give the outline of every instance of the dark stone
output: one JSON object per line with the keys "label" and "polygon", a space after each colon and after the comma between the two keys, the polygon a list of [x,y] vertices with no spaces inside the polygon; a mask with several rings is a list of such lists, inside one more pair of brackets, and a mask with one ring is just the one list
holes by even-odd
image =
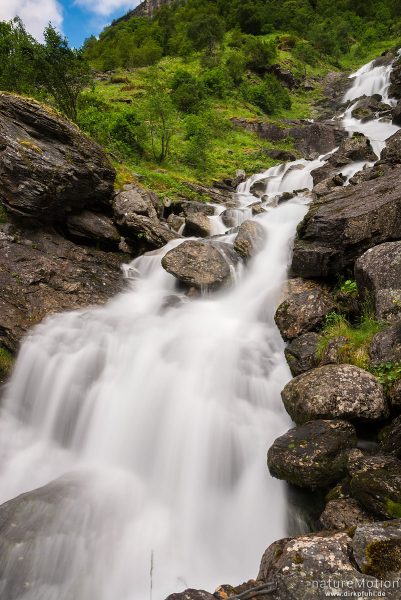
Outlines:
{"label": "dark stone", "polygon": [[352,116],[357,119],[361,120],[364,122],[374,119],[376,119],[382,116],[391,112],[391,106],[382,102],[382,97],[379,95],[373,95],[375,96],[368,97],[364,96],[357,102],[352,111]]}
{"label": "dark stone", "polygon": [[291,341],[285,350],[285,354],[287,362],[294,377],[310,370],[318,366],[319,362],[317,355],[320,340],[321,340],[320,336],[317,333],[311,332],[310,333],[306,333]]}
{"label": "dark stone", "polygon": [[275,160],[279,161],[280,163],[285,162],[292,162],[296,160],[297,158],[296,154],[294,152],[283,150],[267,150],[265,151],[266,155],[267,155]]}
{"label": "dark stone", "polygon": [[339,499],[334,499],[329,501],[320,517],[320,523],[325,529],[332,530],[346,530],[365,523],[371,522],[374,518],[365,511],[363,507],[354,499],[350,498],[341,498]]}
{"label": "dark stone", "polygon": [[393,110],[392,112],[393,118],[392,120],[393,124],[398,125],[396,126],[401,126],[401,100]]}
{"label": "dark stone", "polygon": [[175,593],[168,596],[165,600],[216,600],[214,595],[202,590],[188,589],[181,593]]}
{"label": "dark stone", "polygon": [[234,249],[244,260],[248,260],[257,254],[263,247],[266,241],[266,232],[263,226],[258,222],[251,220],[247,220],[242,223],[239,228],[238,233],[234,241]]}
{"label": "dark stone", "polygon": [[210,236],[212,231],[211,223],[208,217],[204,214],[197,212],[195,213],[190,213],[186,218],[185,222],[185,226],[183,234],[187,236],[206,237]]}
{"label": "dark stone", "polygon": [[78,214],[68,216],[66,220],[66,227],[69,234],[80,241],[87,242],[98,243],[102,246],[109,247],[117,249],[120,241],[120,234],[110,218],[102,214],[89,211],[84,211]]}
{"label": "dark stone", "polygon": [[380,160],[386,163],[392,165],[401,164],[401,129],[394,134],[386,141],[386,147],[382,150]]}
{"label": "dark stone", "polygon": [[394,63],[390,78],[390,86],[388,91],[389,97],[394,98],[401,99],[401,57]]}
{"label": "dark stone", "polygon": [[387,455],[382,456],[368,457],[360,461],[359,468],[354,474],[350,483],[351,494],[369,511],[381,517],[388,518],[398,518],[401,514],[401,461],[394,457]]}
{"label": "dark stone", "polygon": [[[358,527],[355,532],[352,545],[353,551],[353,557],[361,572],[378,578],[391,580],[392,577],[400,576],[401,570],[401,520],[383,522],[368,524]],[[401,588],[397,587],[398,594]]]}
{"label": "dark stone", "polygon": [[342,352],[349,342],[344,336],[341,336],[330,339],[321,356],[320,365],[337,364],[342,364],[343,360]]}
{"label": "dark stone", "polygon": [[362,297],[368,297],[373,300],[376,317],[381,320],[397,321],[401,316],[401,242],[389,242],[373,247],[366,252],[355,262],[355,277],[358,287],[359,292]]}
{"label": "dark stone", "polygon": [[312,488],[325,487],[337,481],[345,474],[346,458],[345,450],[356,446],[357,440],[354,427],[345,421],[334,420],[330,421],[318,420],[306,423],[289,431],[274,442],[268,453],[268,465],[271,475],[279,479],[283,479],[292,484],[302,487]]}
{"label": "dark stone", "polygon": [[389,362],[393,363],[397,363],[401,362],[401,324],[396,325],[378,333],[373,338],[370,347],[369,352],[372,364],[374,365],[378,365]]}
{"label": "dark stone", "polygon": [[206,216],[213,216],[215,213],[215,208],[209,204],[205,202],[189,201],[181,201],[180,206],[185,217],[187,217],[194,214],[199,213]]}
{"label": "dark stone", "polygon": [[297,424],[301,424],[313,419],[345,419],[355,421],[373,421],[385,418],[389,414],[382,386],[373,375],[355,366],[343,364],[344,365],[328,365],[316,368],[293,379],[287,384],[282,392],[282,397],[286,410]]}
{"label": "dark stone", "polygon": [[67,213],[72,210],[98,209],[111,202],[115,172],[110,162],[101,148],[78,130],[76,126],[33,100],[2,92],[0,96],[0,174],[1,182],[0,197],[6,208],[10,213],[35,225],[40,221],[45,222],[60,223],[64,221]]}
{"label": "dark stone", "polygon": [[379,436],[380,442],[379,447],[380,451],[384,454],[390,454],[396,457],[401,459],[401,416],[399,416],[393,420],[391,424],[386,427],[380,432]]}

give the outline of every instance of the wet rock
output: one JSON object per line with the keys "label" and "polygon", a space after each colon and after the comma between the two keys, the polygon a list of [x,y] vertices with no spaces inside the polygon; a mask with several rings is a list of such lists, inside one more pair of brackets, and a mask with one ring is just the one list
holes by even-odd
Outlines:
{"label": "wet rock", "polygon": [[360,461],[359,468],[352,478],[350,484],[352,496],[358,500],[367,510],[379,516],[387,518],[398,518],[401,514],[401,461],[394,457],[387,455],[368,457]]}
{"label": "wet rock", "polygon": [[252,213],[254,216],[265,213],[267,211],[263,207],[261,202],[255,202],[248,207],[252,209]]}
{"label": "wet rock", "polygon": [[381,320],[395,321],[401,317],[401,242],[389,242],[373,247],[366,252],[355,262],[355,277],[358,287],[359,292],[362,297],[368,297],[373,300],[376,317]]}
{"label": "wet rock", "polygon": [[364,121],[368,121],[379,117],[391,111],[391,106],[387,104],[382,102],[382,96],[377,94],[370,97],[364,96],[357,102],[352,111],[352,117]]}
{"label": "wet rock", "polygon": [[96,209],[110,203],[113,192],[115,171],[102,149],[79,131],[75,125],[33,100],[1,92],[0,97],[0,171],[1,184],[0,198],[9,212],[36,225],[39,221],[57,223],[63,222],[67,213],[71,210]]}
{"label": "wet rock", "polygon": [[290,340],[300,335],[316,329],[323,323],[327,314],[334,310],[335,306],[333,301],[323,288],[309,281],[307,286],[294,289],[288,293],[286,299],[279,306],[275,315],[275,321],[284,340]]}
{"label": "wet rock", "polygon": [[380,160],[388,164],[393,165],[401,163],[401,130],[399,130],[389,138],[386,142],[386,147],[382,151],[380,158]]}
{"label": "wet rock", "polygon": [[120,240],[120,234],[110,218],[102,214],[89,211],[84,211],[78,214],[68,216],[66,220],[66,227],[69,234],[80,241],[98,243],[106,247],[118,248]]}
{"label": "wet rock", "polygon": [[229,208],[222,212],[220,216],[224,225],[227,227],[232,228],[238,227],[239,225],[240,219],[240,215],[242,219],[242,213],[237,209],[233,208]]}
{"label": "wet rock", "polygon": [[[352,544],[353,556],[361,572],[382,579],[389,579],[399,576],[401,572],[401,520],[395,520],[382,523],[378,523],[366,524],[357,528],[354,535]],[[396,591],[400,592],[400,588]]]}
{"label": "wet rock", "polygon": [[175,593],[168,596],[165,600],[216,600],[214,595],[202,590],[188,589],[181,593]]}
{"label": "wet rock", "polygon": [[394,98],[401,99],[401,57],[394,63],[390,78],[390,86],[388,91],[389,97]]}
{"label": "wet rock", "polygon": [[212,229],[211,223],[207,215],[197,212],[199,213],[192,213],[187,216],[185,220],[185,224],[184,235],[189,236],[203,237],[207,237],[211,235]]}
{"label": "wet rock", "polygon": [[259,198],[263,198],[266,193],[266,189],[269,179],[270,178],[264,178],[266,179],[261,179],[252,184],[250,188],[250,193],[256,197]]}
{"label": "wet rock", "polygon": [[167,223],[171,229],[177,233],[179,233],[185,223],[185,218],[180,216],[173,213],[172,212],[167,219]]}
{"label": "wet rock", "polygon": [[149,192],[140,188],[133,188],[119,193],[115,197],[113,201],[113,210],[115,222],[117,223],[126,237],[137,241],[143,239],[148,243],[151,248],[160,248],[173,239],[177,239],[177,234],[170,229],[163,223],[159,220],[152,196]]}
{"label": "wet rock", "polygon": [[357,445],[357,440],[354,427],[345,421],[330,421],[318,420],[306,423],[289,431],[274,442],[268,453],[268,467],[272,476],[281,479],[298,486],[312,488],[325,487],[338,480],[345,474],[346,458],[346,450]]}
{"label": "wet rock", "polygon": [[327,195],[329,192],[337,187],[343,186],[346,180],[346,178],[340,173],[326,179],[324,179],[314,186],[313,191],[316,196],[319,197]]}
{"label": "wet rock", "polygon": [[367,137],[360,133],[356,133],[351,137],[347,138],[342,141],[337,151],[329,156],[325,164],[321,167],[311,172],[315,185],[328,178],[345,166],[356,161],[371,161],[375,162],[377,158]]}
{"label": "wet rock", "polygon": [[348,343],[349,343],[346,337],[342,336],[338,336],[329,340],[321,356],[320,365],[336,364],[340,364],[344,362],[343,357],[343,352]]}
{"label": "wet rock", "polygon": [[320,522],[325,529],[332,530],[346,530],[362,524],[371,522],[374,518],[365,511],[363,507],[354,499],[350,498],[341,498],[339,499],[334,499],[329,501],[320,517]]}
{"label": "wet rock", "polygon": [[401,323],[398,324],[376,334],[375,335],[372,340],[369,351],[371,362],[373,365],[377,365],[388,362],[395,363],[401,362]]}
{"label": "wet rock", "polygon": [[131,259],[125,254],[105,252],[89,247],[81,247],[50,231],[24,231],[14,228],[12,235],[0,235],[0,343],[12,351],[16,350],[21,337],[33,326],[49,314],[81,308],[89,305],[102,304],[121,290],[123,286],[121,264]]}
{"label": "wet rock", "polygon": [[317,333],[311,332],[302,335],[292,341],[285,350],[285,356],[293,377],[297,376],[318,366],[319,360],[317,354],[321,338]]}
{"label": "wet rock", "polygon": [[393,420],[390,425],[389,425],[382,430],[379,435],[380,442],[379,447],[381,453],[386,454],[390,454],[398,458],[401,458],[401,416],[399,416]]}
{"label": "wet rock", "polygon": [[394,108],[392,113],[393,117],[392,122],[396,125],[401,126],[401,102],[399,102],[395,108]]}
{"label": "wet rock", "polygon": [[234,241],[234,249],[243,259],[248,260],[257,254],[263,247],[266,241],[266,232],[264,228],[259,222],[248,220],[242,223],[239,228],[238,233]]}
{"label": "wet rock", "polygon": [[290,151],[280,150],[267,150],[266,153],[267,155],[281,163],[284,162],[292,162],[296,160],[297,158],[296,154]]}
{"label": "wet rock", "polygon": [[295,378],[286,385],[282,393],[282,397],[286,410],[297,424],[301,424],[313,419],[345,419],[355,421],[371,421],[383,419],[388,415],[388,410],[383,389],[374,376],[358,367],[345,365],[328,365],[316,368]]}
{"label": "wet rock", "polygon": [[376,179],[362,182],[360,185],[338,188],[320,200],[313,202],[308,213],[298,228],[297,238],[295,242],[292,264],[292,275],[304,277],[326,277],[336,274],[354,263],[355,259],[368,249],[381,243],[401,238],[401,193],[399,187],[399,182],[401,175],[401,166],[397,166]]}
{"label": "wet rock", "polygon": [[180,206],[185,217],[198,213],[207,216],[213,216],[215,213],[215,208],[211,205],[205,202],[189,201],[181,201]]}
{"label": "wet rock", "polygon": [[238,260],[238,256],[228,244],[213,242],[215,243],[209,243],[198,241],[186,241],[168,252],[162,259],[162,265],[164,269],[175,277],[182,283],[187,286],[194,287],[198,289],[207,288],[213,290],[229,284],[232,280],[232,269]]}

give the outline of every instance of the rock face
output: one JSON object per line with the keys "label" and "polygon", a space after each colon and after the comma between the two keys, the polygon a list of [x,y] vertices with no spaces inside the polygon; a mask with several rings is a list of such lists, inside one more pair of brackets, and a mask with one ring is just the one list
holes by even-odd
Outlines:
{"label": "rock face", "polygon": [[366,250],[383,242],[401,238],[401,192],[399,186],[401,167],[397,166],[374,180],[364,181],[357,186],[352,185],[337,189],[326,196],[320,201],[315,201],[298,229],[298,233],[294,248],[292,270],[293,276],[310,277],[324,277],[333,275],[351,264]]}
{"label": "rock face", "polygon": [[342,530],[349,529],[358,525],[373,521],[373,517],[366,512],[363,508],[355,499],[349,498],[341,498],[339,499],[334,499],[329,501],[319,519],[324,528],[330,530]]}
{"label": "rock face", "polygon": [[339,480],[345,472],[346,458],[346,450],[356,446],[357,440],[354,426],[344,421],[332,421],[316,420],[292,429],[275,441],[268,453],[268,465],[271,475],[279,479],[283,479],[297,486],[311,488],[325,487]]}
{"label": "rock face", "polygon": [[102,244],[107,247],[117,249],[120,241],[121,236],[110,218],[102,214],[89,211],[84,211],[79,214],[68,216],[66,222],[66,227],[69,234],[78,240]]}
{"label": "rock face", "polygon": [[390,85],[388,93],[391,98],[401,99],[401,59],[399,59],[394,63],[390,78]]}
{"label": "rock face", "polygon": [[[262,559],[258,580],[261,583],[271,581],[276,584],[276,590],[273,595],[265,596],[274,600],[325,600],[329,597],[341,597],[341,592],[349,594],[376,593],[383,590],[383,580],[389,580],[390,586],[386,591],[386,599],[398,600],[401,586],[400,579],[401,562],[398,551],[394,553],[393,532],[385,540],[390,543],[386,546],[382,539],[374,554],[374,562],[377,567],[375,571],[382,579],[367,574],[363,574],[355,568],[352,556],[354,549],[354,540],[345,532],[323,532],[318,534],[300,536],[281,540],[271,545],[266,551]],[[358,541],[365,537],[372,542],[372,549],[376,549],[375,534],[369,524],[357,527],[355,534],[357,543],[355,547],[359,557],[359,548],[365,547]],[[383,563],[392,566],[392,572],[389,577],[385,568],[378,568],[381,563],[379,547],[382,549]],[[368,541],[364,546],[370,548]],[[382,528],[385,532],[385,522]],[[394,524],[395,528],[400,525]]]}
{"label": "rock face", "polygon": [[369,295],[373,300],[375,309],[375,313],[378,319],[394,321],[401,317],[401,242],[389,242],[370,249],[357,260],[355,264],[355,276],[360,294],[363,296]]}
{"label": "rock face", "polygon": [[123,281],[120,267],[121,263],[130,260],[128,255],[99,251],[94,248],[83,248],[50,231],[24,231],[2,224],[0,231],[0,343],[12,351],[16,351],[19,341],[29,328],[39,322],[48,314],[105,302],[122,289]]}
{"label": "rock face", "polygon": [[109,203],[112,197],[115,172],[101,148],[85,136],[71,123],[37,103],[31,100],[5,93],[0,93],[0,175],[1,183],[0,198],[9,212],[20,217],[24,217],[33,222],[42,221],[63,222],[68,211],[88,209]]}
{"label": "rock face", "polygon": [[312,282],[303,282],[299,280],[295,280],[301,283],[298,285],[293,284],[286,295],[286,299],[279,306],[275,315],[275,321],[284,340],[291,340],[320,326],[324,321],[327,314],[334,310],[335,306],[334,302],[321,286]]}
{"label": "rock face", "polygon": [[150,193],[145,190],[131,186],[127,186],[128,188],[116,195],[113,201],[113,210],[115,222],[117,223],[126,237],[131,238],[135,241],[142,238],[148,243],[151,248],[160,248],[173,239],[178,238],[177,234],[170,229],[163,223],[159,220],[155,206],[155,197]]}
{"label": "rock face", "polygon": [[302,335],[292,341],[285,350],[285,356],[293,377],[297,376],[318,366],[319,361],[317,355],[319,344],[321,338],[318,334],[311,332]]}
{"label": "rock face", "polygon": [[382,455],[363,459],[359,461],[358,468],[351,479],[350,486],[352,496],[358,500],[367,510],[379,516],[387,518],[399,518],[401,515],[401,461],[391,456],[386,456]]}
{"label": "rock face", "polygon": [[186,241],[168,252],[162,259],[162,265],[164,269],[178,279],[179,281],[187,286],[199,289],[205,288],[214,290],[230,283],[232,279],[232,268],[238,260],[238,256],[228,244],[215,242],[211,243],[196,241]]}
{"label": "rock face", "polygon": [[393,110],[393,124],[400,126],[401,126],[401,102],[399,102],[395,108]]}
{"label": "rock face", "polygon": [[350,365],[326,365],[312,370],[297,377],[287,384],[282,393],[282,398],[287,411],[296,423],[301,424],[313,419],[347,419],[355,421],[372,421],[387,417],[388,411],[382,386],[373,375],[357,367]]}
{"label": "rock face", "polygon": [[255,221],[247,220],[241,224],[234,242],[234,249],[240,256],[246,260],[250,259],[262,249],[266,240],[266,232],[262,225]]}

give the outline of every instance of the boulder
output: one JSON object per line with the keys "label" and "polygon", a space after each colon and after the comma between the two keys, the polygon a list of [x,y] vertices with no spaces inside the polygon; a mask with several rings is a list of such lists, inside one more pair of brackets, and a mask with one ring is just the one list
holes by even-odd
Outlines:
{"label": "boulder", "polygon": [[282,392],[282,397],[286,410],[297,424],[301,424],[313,419],[345,419],[355,421],[373,421],[385,418],[388,414],[388,410],[383,389],[375,377],[366,371],[352,365],[344,364],[342,365],[327,365],[314,369],[295,378],[288,383]]}
{"label": "boulder", "polygon": [[2,92],[0,96],[0,175],[1,183],[0,198],[6,208],[10,213],[35,225],[39,222],[62,223],[70,210],[98,209],[111,202],[115,172],[109,160],[102,149],[87,137],[73,124],[39,103],[29,99]]}
{"label": "boulder", "polygon": [[252,209],[252,213],[254,216],[265,213],[266,211],[267,210],[263,207],[261,202],[255,202],[248,206]]}
{"label": "boulder", "polygon": [[391,165],[401,164],[401,129],[394,134],[386,141],[386,147],[382,150],[380,158],[381,161]]}
{"label": "boulder", "polygon": [[330,154],[325,164],[311,172],[313,179],[315,185],[328,178],[345,166],[356,161],[371,161],[375,162],[377,158],[375,154],[368,138],[361,133],[356,133],[351,137],[347,138],[342,141],[338,149],[334,153]]}
{"label": "boulder", "polygon": [[181,216],[173,214],[172,212],[167,219],[167,223],[171,229],[177,233],[179,233],[185,224],[185,218]]}
{"label": "boulder", "polygon": [[391,106],[387,104],[382,102],[382,96],[378,94],[369,97],[365,96],[359,99],[352,109],[352,117],[363,121],[364,122],[377,118],[391,111]]}
{"label": "boulder", "polygon": [[203,590],[188,589],[181,593],[175,593],[168,596],[165,600],[216,600],[215,596]]}
{"label": "boulder", "polygon": [[392,456],[386,455],[381,456],[367,457],[359,461],[358,469],[353,475],[350,484],[352,496],[358,500],[367,510],[381,517],[388,518],[399,518],[401,515],[401,461]]}
{"label": "boulder", "polygon": [[248,220],[242,223],[239,228],[238,233],[234,241],[234,249],[243,259],[248,260],[257,254],[263,247],[266,241],[266,231],[262,225],[256,221]]}
{"label": "boulder", "polygon": [[390,579],[400,575],[401,571],[401,520],[365,524],[357,528],[354,535],[352,544],[353,552],[353,557],[361,572],[382,579]]}
{"label": "boulder", "polygon": [[352,498],[341,498],[331,500],[327,503],[325,508],[319,519],[321,524],[325,529],[332,530],[346,530],[362,524],[371,522],[373,518],[359,503],[359,502]]}
{"label": "boulder", "polygon": [[321,356],[320,365],[336,364],[340,364],[345,362],[343,357],[345,349],[349,342],[349,340],[344,336],[339,336],[330,339],[324,349]]}
{"label": "boulder", "polygon": [[297,486],[311,488],[325,487],[337,481],[345,474],[346,458],[346,450],[356,446],[357,440],[354,427],[345,421],[334,420],[332,421],[316,420],[292,429],[282,436],[275,440],[268,452],[268,467],[272,476],[286,481]]}
{"label": "boulder", "polygon": [[401,99],[401,57],[394,63],[392,71],[390,75],[390,85],[388,93],[391,98]]}
{"label": "boulder", "polygon": [[382,430],[379,435],[380,442],[379,447],[381,453],[386,454],[390,454],[396,457],[401,459],[401,416],[399,416],[393,420],[390,425],[389,425]]}
{"label": "boulder", "polygon": [[114,248],[118,248],[120,240],[120,234],[110,218],[104,215],[90,211],[82,211],[81,213],[68,216],[66,220],[66,227],[68,234],[79,241],[84,242],[98,243],[102,246]]}
{"label": "boulder", "polygon": [[[366,575],[357,570],[352,558],[353,540],[347,532],[322,532],[317,534],[303,535],[297,537],[284,539],[274,543],[266,551],[263,556],[258,577],[260,584],[271,581],[275,583],[276,589],[273,596],[266,596],[266,600],[270,597],[274,600],[327,600],[328,596],[341,598],[345,594],[358,596],[362,593],[371,594],[386,591],[386,600],[399,600],[399,591],[401,587],[399,567],[390,579],[386,574],[385,580],[377,579],[370,575]],[[389,582],[389,588],[382,587]],[[390,552],[386,553],[390,557]],[[394,559],[393,564],[397,564]]]}
{"label": "boulder", "polygon": [[187,217],[195,213],[199,213],[206,216],[213,216],[215,213],[215,209],[212,205],[205,202],[189,201],[183,201],[179,204],[185,217]]}
{"label": "boulder", "polygon": [[266,155],[281,163],[284,162],[292,162],[296,160],[297,158],[296,154],[294,152],[283,150],[270,150],[270,149],[265,151]]}
{"label": "boulder", "polygon": [[162,265],[164,269],[178,279],[182,284],[199,289],[205,288],[212,290],[228,285],[232,282],[232,269],[238,260],[238,256],[231,247],[227,244],[217,242],[209,243],[198,241],[186,241],[168,252],[162,259]]}
{"label": "boulder", "polygon": [[399,185],[401,174],[401,165],[386,172],[376,179],[364,181],[358,185],[338,188],[320,200],[313,202],[306,216],[298,228],[297,237],[294,246],[292,265],[292,275],[304,277],[327,277],[337,274],[347,267],[352,266],[356,258],[369,248],[381,243],[401,238],[401,191]]}
{"label": "boulder", "polygon": [[393,124],[398,125],[396,126],[401,126],[401,100],[393,110],[392,113],[393,118],[392,120]]}
{"label": "boulder", "polygon": [[397,410],[397,411],[401,411],[401,379],[398,379],[391,387],[388,393],[389,398],[391,406]]}
{"label": "boulder", "polygon": [[130,188],[118,193],[113,200],[113,207],[114,219],[126,237],[135,241],[143,239],[148,243],[151,248],[160,248],[173,239],[179,237],[168,226],[159,220],[154,204],[154,198],[152,194],[141,188],[130,186]]}
{"label": "boulder", "polygon": [[322,325],[327,315],[335,309],[335,304],[329,295],[322,287],[315,283],[308,281],[305,285],[295,286],[286,293],[286,298],[279,306],[275,314],[275,321],[284,340],[290,340],[315,329]]}
{"label": "boulder", "polygon": [[185,220],[185,226],[183,234],[187,236],[207,237],[211,235],[212,231],[212,227],[211,222],[206,214],[195,212],[188,215]]}
{"label": "boulder", "polygon": [[18,348],[19,342],[29,329],[49,314],[103,303],[120,291],[124,285],[121,273],[121,264],[131,259],[128,255],[101,251],[94,248],[81,247],[51,231],[25,231],[2,224],[0,228],[0,286],[1,290],[0,305],[0,343],[13,352]]}
{"label": "boulder", "polygon": [[359,292],[362,297],[368,297],[373,300],[376,317],[380,320],[398,321],[401,317],[401,242],[389,242],[373,247],[366,252],[355,262],[355,279],[357,283]]}
{"label": "boulder", "polygon": [[297,376],[318,366],[319,360],[317,354],[321,338],[317,333],[312,332],[306,333],[291,341],[285,350],[285,356],[293,377]]}
{"label": "boulder", "polygon": [[394,363],[401,363],[401,323],[398,324],[383,331],[379,332],[374,336],[370,345],[369,353],[372,365],[378,365],[389,362]]}

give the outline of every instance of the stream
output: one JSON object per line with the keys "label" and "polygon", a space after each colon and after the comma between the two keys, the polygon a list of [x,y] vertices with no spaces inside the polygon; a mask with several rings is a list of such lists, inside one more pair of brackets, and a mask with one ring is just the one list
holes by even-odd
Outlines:
{"label": "stream", "polygon": [[[313,188],[311,172],[325,163],[324,155],[313,161],[301,160],[274,167],[241,183],[237,191],[238,207],[232,210],[238,223],[255,217],[268,234],[265,247],[245,268],[238,267],[233,288],[190,300],[177,289],[175,279],[161,267],[161,256],[183,240],[174,240],[161,250],[138,258],[124,267],[127,289],[105,306],[51,316],[34,329],[23,342],[12,378],[7,387],[0,417],[0,502],[4,502],[61,478],[40,496],[40,501],[23,506],[24,529],[33,532],[23,547],[17,544],[0,562],[0,598],[24,600],[162,600],[169,594],[189,587],[212,590],[222,582],[235,584],[255,576],[264,550],[272,542],[287,535],[294,518],[287,504],[285,484],[269,477],[266,465],[266,451],[276,438],[292,425],[281,403],[280,392],[291,376],[283,354],[285,345],[273,320],[287,274],[296,227],[307,211],[311,196],[306,191],[279,205],[275,199],[280,193]],[[391,66],[375,67],[371,62],[355,73],[345,101],[379,92],[387,103]],[[382,119],[364,123],[351,117],[352,103],[342,117],[343,127],[350,133],[358,131],[369,137],[377,156],[397,127]],[[257,200],[250,190],[256,181],[265,184],[263,203],[266,213],[253,217],[249,206]],[[29,560],[29,576],[23,594],[15,595],[12,585],[23,561]],[[213,222],[214,232],[230,244],[234,238],[220,218],[221,207],[217,207]],[[343,172],[349,178],[365,164],[356,163]]]}

